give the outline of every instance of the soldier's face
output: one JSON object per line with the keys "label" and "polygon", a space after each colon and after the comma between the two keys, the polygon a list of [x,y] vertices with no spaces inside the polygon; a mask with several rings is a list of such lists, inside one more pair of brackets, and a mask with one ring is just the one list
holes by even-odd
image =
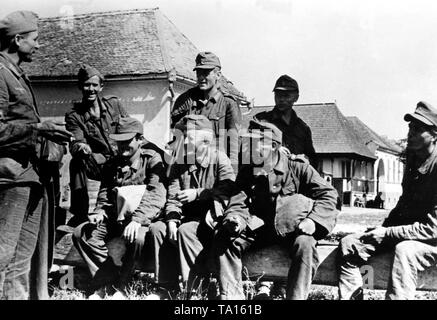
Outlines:
{"label": "soldier's face", "polygon": [[272,144],[272,140],[269,138],[262,138],[260,139],[254,139],[252,143],[252,154],[251,159],[253,164],[267,163],[268,162],[272,159],[274,148]]}
{"label": "soldier's face", "polygon": [[209,147],[211,143],[212,137],[212,133],[208,131],[200,130],[188,130],[187,133],[185,142],[187,146],[187,153],[191,155],[191,154],[195,153],[196,158],[200,157],[205,154]]}
{"label": "soldier's face", "polygon": [[431,145],[436,143],[436,137],[432,132],[430,128],[418,121],[413,120],[409,124],[409,130],[407,140],[407,149],[414,151],[424,150],[428,149]]}
{"label": "soldier's face", "polygon": [[219,69],[215,68],[216,69],[196,69],[197,83],[200,90],[205,91],[210,91],[217,83],[220,77],[221,73]]}
{"label": "soldier's face", "polygon": [[131,139],[126,141],[117,141],[117,145],[119,154],[124,158],[130,159],[138,150],[141,144],[141,139],[137,139],[137,137],[135,137]]}
{"label": "soldier's face", "polygon": [[103,87],[103,86],[99,77],[97,76],[93,76],[84,82],[81,86],[83,97],[86,101],[93,102],[97,99],[98,94],[102,91]]}
{"label": "soldier's face", "polygon": [[38,33],[37,31],[33,31],[22,35],[17,35],[16,38],[16,42],[18,49],[18,55],[21,61],[27,62],[31,62],[33,57],[33,55],[39,48],[38,37]]}
{"label": "soldier's face", "polygon": [[297,100],[298,96],[296,92],[290,91],[279,90],[275,90],[274,93],[275,102],[276,106],[284,108],[288,108],[292,106]]}

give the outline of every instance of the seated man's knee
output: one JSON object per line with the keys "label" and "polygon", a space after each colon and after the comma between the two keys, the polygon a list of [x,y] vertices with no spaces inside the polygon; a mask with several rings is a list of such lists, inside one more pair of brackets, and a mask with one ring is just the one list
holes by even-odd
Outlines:
{"label": "seated man's knee", "polygon": [[408,259],[415,259],[413,258],[417,256],[418,249],[416,245],[416,241],[406,240],[407,241],[402,241],[395,245],[395,257],[403,259],[407,258]]}
{"label": "seated man's knee", "polygon": [[293,247],[295,253],[300,256],[308,255],[312,255],[313,253],[316,249],[316,244],[317,242],[313,236],[307,235],[301,235],[297,236],[294,242]]}

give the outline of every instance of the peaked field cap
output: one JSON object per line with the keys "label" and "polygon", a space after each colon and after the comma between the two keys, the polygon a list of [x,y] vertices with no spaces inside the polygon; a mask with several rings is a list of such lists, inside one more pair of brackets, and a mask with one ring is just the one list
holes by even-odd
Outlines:
{"label": "peaked field cap", "polygon": [[175,128],[184,132],[194,129],[197,130],[204,130],[213,131],[212,123],[211,122],[206,116],[202,115],[200,115],[190,114],[183,117],[175,126]]}
{"label": "peaked field cap", "polygon": [[6,35],[8,37],[12,37],[18,34],[22,34],[38,30],[38,18],[37,14],[31,11],[14,11],[3,18],[0,22],[0,34]]}
{"label": "peaked field cap", "polygon": [[411,121],[414,119],[419,121],[425,124],[425,125],[437,127],[437,110],[428,103],[423,101],[420,101],[417,105],[416,109],[415,109],[414,113],[408,113],[404,116],[404,120],[407,121]]}
{"label": "peaked field cap", "polygon": [[221,68],[221,64],[219,59],[214,53],[210,52],[200,52],[197,56],[195,60],[196,65],[193,70],[200,69],[213,69],[217,67]]}
{"label": "peaked field cap", "polygon": [[287,75],[281,75],[277,80],[274,87],[273,91],[277,90],[288,91],[295,91],[299,92],[299,89],[297,81]]}
{"label": "peaked field cap", "polygon": [[282,143],[282,132],[278,127],[271,123],[266,121],[252,120],[249,123],[249,136],[255,138],[261,138],[268,137],[277,142]]}
{"label": "peaked field cap", "polygon": [[78,74],[78,79],[79,83],[82,83],[94,76],[98,76],[101,80],[102,81],[104,80],[104,76],[95,68],[87,64],[82,64],[79,69]]}
{"label": "peaked field cap", "polygon": [[109,135],[109,136],[112,140],[119,141],[124,141],[129,140],[136,136],[138,134],[143,134],[143,126],[141,122],[134,118],[130,117],[122,117],[124,118],[120,118],[119,122],[116,124],[116,128],[115,133]]}

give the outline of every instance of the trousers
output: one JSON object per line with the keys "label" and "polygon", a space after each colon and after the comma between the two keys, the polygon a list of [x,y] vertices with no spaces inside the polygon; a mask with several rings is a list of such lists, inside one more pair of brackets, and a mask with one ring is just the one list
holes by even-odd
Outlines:
{"label": "trousers", "polygon": [[382,252],[392,252],[393,254],[386,295],[386,299],[391,300],[401,300],[414,299],[419,272],[436,265],[437,261],[437,247],[428,243],[412,240],[406,240],[393,243],[385,243],[376,246],[372,244],[366,243],[360,239],[362,234],[353,234],[345,237],[340,241],[339,248],[339,299],[350,299],[354,292],[363,287],[363,280],[359,268],[367,263],[368,260]]}

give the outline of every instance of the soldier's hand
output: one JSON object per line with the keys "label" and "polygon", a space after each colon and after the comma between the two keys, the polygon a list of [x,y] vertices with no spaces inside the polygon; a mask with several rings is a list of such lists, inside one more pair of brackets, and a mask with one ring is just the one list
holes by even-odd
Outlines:
{"label": "soldier's hand", "polygon": [[47,139],[59,144],[65,144],[70,141],[73,136],[73,134],[68,131],[61,125],[49,120],[46,121],[41,123],[36,124],[36,129],[39,135]]}
{"label": "soldier's hand", "polygon": [[170,241],[170,242],[175,243],[177,242],[177,232],[178,226],[177,228],[177,223],[173,221],[169,221],[167,224],[167,234]]}
{"label": "soldier's hand", "polygon": [[87,155],[92,153],[92,151],[89,145],[85,143],[81,142],[76,144],[77,148],[77,152],[83,153],[83,154]]}
{"label": "soldier's hand", "polygon": [[135,242],[136,238],[137,238],[138,232],[141,226],[141,224],[135,221],[131,221],[125,228],[123,232],[123,235],[124,239],[131,243]]}
{"label": "soldier's hand", "polygon": [[88,218],[89,222],[93,224],[98,225],[102,223],[104,221],[105,217],[103,213],[94,213],[88,216]]}
{"label": "soldier's hand", "polygon": [[364,241],[365,242],[372,244],[377,245],[381,244],[385,237],[387,228],[380,226],[375,228],[374,229],[363,234],[360,239]]}
{"label": "soldier's hand", "polygon": [[235,216],[232,216],[225,219],[222,226],[225,231],[232,235],[235,235],[241,232],[242,230],[242,224],[239,219]]}
{"label": "soldier's hand", "polygon": [[184,204],[187,203],[194,201],[197,197],[197,190],[195,189],[188,189],[178,192],[176,196],[178,200]]}
{"label": "soldier's hand", "polygon": [[313,220],[308,218],[306,218],[300,222],[298,226],[298,229],[301,233],[309,235],[313,235],[316,229],[316,226]]}

